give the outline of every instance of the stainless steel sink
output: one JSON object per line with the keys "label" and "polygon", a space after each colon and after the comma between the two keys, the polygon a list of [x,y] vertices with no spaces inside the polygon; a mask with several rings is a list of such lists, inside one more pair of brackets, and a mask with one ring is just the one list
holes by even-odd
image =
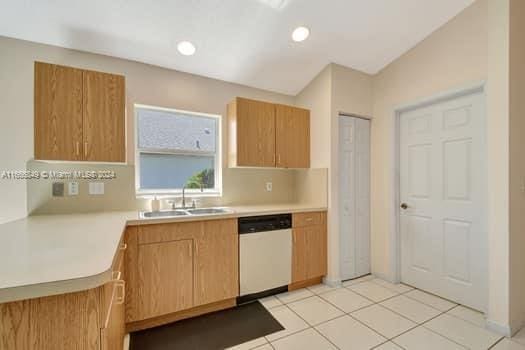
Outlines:
{"label": "stainless steel sink", "polygon": [[196,208],[194,209],[184,209],[166,210],[155,212],[141,212],[140,215],[141,218],[166,218],[184,216],[191,216],[219,214],[223,214],[232,213],[233,211],[227,208]]}
{"label": "stainless steel sink", "polygon": [[218,214],[224,214],[233,212],[229,209],[225,208],[199,208],[195,209],[189,209],[186,211],[192,215],[199,215]]}
{"label": "stainless steel sink", "polygon": [[150,212],[142,212],[140,213],[141,217],[146,218],[158,218],[169,217],[186,216],[190,215],[189,213],[184,210],[164,210],[166,211]]}

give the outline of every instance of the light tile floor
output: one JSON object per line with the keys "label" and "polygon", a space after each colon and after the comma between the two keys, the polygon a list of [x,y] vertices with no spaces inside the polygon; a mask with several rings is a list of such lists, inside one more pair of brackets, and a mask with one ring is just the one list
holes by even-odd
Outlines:
{"label": "light tile floor", "polygon": [[364,350],[368,349],[381,350],[444,350],[464,349],[525,350],[525,329],[511,339],[506,339],[484,328],[485,322],[482,314],[460,305],[402,284],[396,285],[370,275],[355,280],[344,282],[342,287],[331,287],[324,285],[319,285],[262,299],[261,302],[283,326],[285,330],[230,348],[234,350]]}

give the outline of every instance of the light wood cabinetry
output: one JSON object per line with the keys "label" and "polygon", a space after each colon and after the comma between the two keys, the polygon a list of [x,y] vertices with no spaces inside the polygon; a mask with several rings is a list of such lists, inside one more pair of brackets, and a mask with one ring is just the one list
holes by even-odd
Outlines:
{"label": "light wood cabinetry", "polygon": [[89,71],[83,71],[83,124],[84,160],[89,161],[125,162],[125,84],[123,76],[111,74]]}
{"label": "light wood cabinetry", "polygon": [[326,212],[316,212],[314,213],[304,213],[294,214],[292,219],[293,223],[292,235],[293,239],[292,258],[292,283],[296,283],[324,276],[327,272],[327,239],[326,216]]}
{"label": "light wood cabinetry", "polygon": [[310,114],[308,110],[295,107],[275,104],[238,97],[228,105],[229,167],[268,167],[291,168],[308,168],[310,164]]}
{"label": "light wood cabinetry", "polygon": [[230,156],[231,166],[264,167],[275,167],[275,106],[270,103],[241,98],[235,98],[237,99],[228,105],[228,119],[230,138]]}
{"label": "light wood cabinetry", "polygon": [[276,166],[286,168],[310,168],[310,113],[308,110],[284,105],[276,105]]}
{"label": "light wood cabinetry", "polygon": [[221,303],[238,296],[239,289],[238,274],[238,244],[237,223],[236,219],[226,219],[183,223],[146,225],[127,228],[128,253],[126,259],[128,281],[127,288],[126,322],[130,325],[129,329],[141,329],[144,324],[157,325],[192,316],[210,304],[232,305]]}
{"label": "light wood cabinetry", "polygon": [[239,293],[238,278],[239,273],[238,266],[238,240],[236,220],[225,220],[221,221],[211,221],[203,223],[203,235],[195,241],[195,286],[194,290],[195,302],[195,306],[208,304],[222,300],[238,297]]}
{"label": "light wood cabinetry", "polygon": [[122,349],[125,328],[124,319],[124,294],[122,278],[124,249],[119,249],[112,268],[114,280],[100,287],[83,291],[0,304],[0,349],[27,350],[68,350],[72,349],[85,350],[109,350]]}
{"label": "light wood cabinetry", "polygon": [[84,70],[39,62],[35,62],[34,97],[34,124],[35,144],[34,149],[35,159],[50,160],[125,162],[125,82],[123,76],[105,73]]}
{"label": "light wood cabinetry", "polygon": [[81,149],[83,116],[82,111],[82,87],[83,71],[78,69],[36,62],[35,67],[34,83],[35,87],[34,100],[35,159],[82,161]]}
{"label": "light wood cabinetry", "polygon": [[139,246],[138,253],[138,270],[139,284],[138,293],[139,307],[138,317],[142,320],[193,307],[193,239],[147,244]]}

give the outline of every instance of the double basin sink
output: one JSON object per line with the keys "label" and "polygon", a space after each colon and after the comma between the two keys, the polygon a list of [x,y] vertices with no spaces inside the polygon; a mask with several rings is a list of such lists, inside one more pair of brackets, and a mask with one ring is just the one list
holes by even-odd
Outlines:
{"label": "double basin sink", "polygon": [[164,218],[184,216],[212,215],[215,214],[224,214],[233,213],[233,211],[227,208],[192,208],[190,209],[179,209],[167,210],[152,212],[141,212],[140,215],[143,218]]}

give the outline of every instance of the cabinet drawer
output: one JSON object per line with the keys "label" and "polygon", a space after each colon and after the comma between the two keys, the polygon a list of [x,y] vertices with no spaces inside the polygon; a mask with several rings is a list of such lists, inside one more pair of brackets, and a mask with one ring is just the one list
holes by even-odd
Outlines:
{"label": "cabinet drawer", "polygon": [[202,222],[188,222],[186,223],[160,224],[139,226],[138,231],[138,244],[145,244],[167,242],[193,238],[200,235],[202,232]]}
{"label": "cabinet drawer", "polygon": [[325,223],[325,212],[311,212],[309,213],[299,213],[293,214],[292,218],[293,222],[293,227],[301,227],[315,225],[320,225]]}

